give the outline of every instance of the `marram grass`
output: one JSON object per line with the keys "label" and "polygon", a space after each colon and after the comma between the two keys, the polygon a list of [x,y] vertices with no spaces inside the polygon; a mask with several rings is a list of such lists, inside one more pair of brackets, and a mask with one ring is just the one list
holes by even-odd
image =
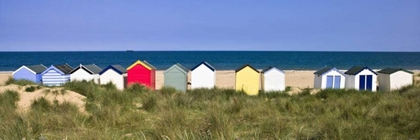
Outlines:
{"label": "marram grass", "polygon": [[258,96],[247,96],[243,93],[230,89],[201,89],[191,90],[184,93],[169,87],[166,87],[159,91],[152,91],[142,86],[134,85],[123,91],[119,91],[112,85],[98,85],[91,82],[84,81],[80,82],[71,82],[65,85],[66,90],[75,91],[87,97],[86,102],[86,113],[78,112],[78,108],[70,103],[59,104],[41,98],[33,102],[31,109],[27,114],[16,113],[16,102],[20,99],[15,91],[5,91],[0,94],[0,139],[37,139],[41,136],[50,139],[190,139],[282,139],[420,139],[420,87],[416,86],[407,87],[397,91],[383,93],[379,92],[361,92],[353,90],[322,90],[314,95],[309,95],[309,90],[304,90],[301,94],[293,95],[288,95],[282,92],[274,92],[262,93]]}

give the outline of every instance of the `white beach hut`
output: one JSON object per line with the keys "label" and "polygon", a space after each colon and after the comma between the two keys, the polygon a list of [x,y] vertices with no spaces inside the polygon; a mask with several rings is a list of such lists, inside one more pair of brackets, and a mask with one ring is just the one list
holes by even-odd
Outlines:
{"label": "white beach hut", "polygon": [[113,83],[116,87],[118,89],[123,90],[125,87],[125,78],[123,77],[126,77],[127,73],[126,69],[120,65],[111,65],[99,72],[100,78],[100,84],[104,84]]}
{"label": "white beach hut", "polygon": [[345,85],[346,89],[366,90],[371,91],[376,91],[377,81],[377,73],[372,70],[369,68],[367,67],[355,66],[351,68],[344,73],[346,76],[346,83]]}
{"label": "white beach hut", "polygon": [[389,91],[398,89],[402,87],[412,85],[413,83],[413,72],[400,68],[386,68],[379,71],[378,72],[379,91]]}
{"label": "white beach hut", "polygon": [[84,80],[88,81],[92,80],[96,83],[99,84],[99,73],[103,70],[94,64],[88,65],[84,65],[80,64],[77,68],[73,69],[70,73],[70,81],[80,81]]}
{"label": "white beach hut", "polygon": [[274,67],[268,67],[262,71],[262,85],[264,91],[284,91],[285,89],[285,75],[284,71],[278,69]]}
{"label": "white beach hut", "polygon": [[204,61],[202,62],[191,69],[191,87],[192,89],[197,88],[214,88],[215,84],[215,69],[211,65]]}
{"label": "white beach hut", "polygon": [[345,80],[346,78],[344,74],[334,67],[325,67],[319,70],[314,73],[314,88],[321,89],[333,88],[334,89],[341,89],[345,88]]}

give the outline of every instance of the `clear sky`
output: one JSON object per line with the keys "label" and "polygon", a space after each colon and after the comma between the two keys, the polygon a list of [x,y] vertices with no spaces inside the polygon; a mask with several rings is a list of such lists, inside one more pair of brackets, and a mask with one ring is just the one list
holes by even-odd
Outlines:
{"label": "clear sky", "polygon": [[98,1],[86,0],[79,1],[73,0],[66,1],[54,0],[30,0],[26,1],[8,0],[0,0],[0,51],[76,51],[139,50],[265,50],[288,51],[420,51],[420,0],[275,0],[184,0],[180,1],[168,0],[102,0]]}

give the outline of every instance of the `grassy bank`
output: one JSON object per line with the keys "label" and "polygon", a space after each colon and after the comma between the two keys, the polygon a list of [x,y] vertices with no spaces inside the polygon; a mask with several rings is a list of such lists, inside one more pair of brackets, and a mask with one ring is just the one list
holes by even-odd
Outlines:
{"label": "grassy bank", "polygon": [[0,95],[0,139],[29,139],[43,137],[50,139],[185,139],[262,139],[416,139],[420,138],[420,87],[414,86],[391,92],[383,93],[362,92],[351,90],[323,90],[314,95],[309,95],[309,91],[305,90],[300,94],[290,96],[286,94],[277,92],[263,93],[258,96],[247,96],[243,93],[228,89],[198,89],[189,91],[185,93],[178,92],[172,88],[164,88],[159,91],[151,91],[141,86],[135,85],[123,91],[119,91],[112,85],[97,85],[91,82],[72,82],[65,85],[65,89],[74,91],[86,96],[86,113],[82,113],[73,105],[69,103],[60,104],[46,100],[42,98],[33,103],[31,111],[26,114],[16,113],[16,101],[20,99],[15,91],[6,91]]}

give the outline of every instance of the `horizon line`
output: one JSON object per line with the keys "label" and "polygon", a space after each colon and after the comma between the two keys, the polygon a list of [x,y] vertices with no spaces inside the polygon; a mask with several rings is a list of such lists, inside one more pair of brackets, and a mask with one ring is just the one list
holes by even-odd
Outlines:
{"label": "horizon line", "polygon": [[69,51],[61,50],[63,51],[58,50],[50,51],[39,51],[32,50],[28,51],[0,51],[1,52],[405,52],[409,53],[411,52],[413,53],[420,52],[420,51],[327,51],[323,50],[317,51],[312,50],[308,51],[298,50],[91,50]]}

